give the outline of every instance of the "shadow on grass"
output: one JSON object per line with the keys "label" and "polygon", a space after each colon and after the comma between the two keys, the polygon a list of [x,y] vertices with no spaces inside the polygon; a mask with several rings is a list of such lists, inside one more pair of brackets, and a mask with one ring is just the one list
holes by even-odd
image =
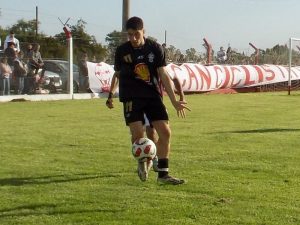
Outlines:
{"label": "shadow on grass", "polygon": [[29,205],[23,205],[16,207],[12,208],[0,209],[0,218],[16,216],[20,217],[27,216],[32,216],[47,215],[51,216],[52,215],[62,215],[64,214],[69,215],[73,214],[92,213],[98,212],[101,213],[114,213],[123,211],[126,209],[100,209],[102,208],[94,209],[84,209],[80,208],[76,209],[62,209],[60,205],[59,207],[55,204],[33,204]]}
{"label": "shadow on grass", "polygon": [[100,175],[82,174],[75,174],[73,175],[55,175],[51,176],[33,177],[12,178],[8,178],[0,179],[0,186],[13,186],[32,185],[41,184],[60,183],[71,182],[78,181],[95,179],[106,178],[113,178],[120,177],[120,175],[116,174],[104,174]]}
{"label": "shadow on grass", "polygon": [[260,129],[246,130],[229,131],[219,132],[212,132],[215,133],[235,133],[239,134],[250,133],[268,133],[285,132],[299,132],[300,130],[300,129],[286,128],[269,128],[264,129]]}

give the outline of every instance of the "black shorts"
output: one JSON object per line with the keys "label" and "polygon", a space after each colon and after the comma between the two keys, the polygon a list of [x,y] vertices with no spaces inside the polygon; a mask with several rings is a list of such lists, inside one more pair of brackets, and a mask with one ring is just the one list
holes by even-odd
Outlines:
{"label": "black shorts", "polygon": [[143,125],[145,123],[144,116],[145,113],[146,115],[149,120],[150,124],[154,121],[163,120],[169,120],[168,114],[165,106],[160,98],[133,98],[135,99],[124,101],[123,103],[123,107],[124,117],[127,125],[130,123],[138,121],[142,121]]}

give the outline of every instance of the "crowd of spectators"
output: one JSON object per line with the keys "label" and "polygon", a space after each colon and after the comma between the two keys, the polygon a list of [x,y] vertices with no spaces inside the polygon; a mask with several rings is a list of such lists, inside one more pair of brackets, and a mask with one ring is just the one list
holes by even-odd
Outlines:
{"label": "crowd of spectators", "polygon": [[11,91],[14,91],[15,94],[33,94],[38,87],[41,78],[38,74],[39,70],[43,67],[43,60],[41,56],[40,49],[40,45],[36,43],[34,44],[28,44],[27,51],[23,52],[20,48],[19,40],[15,36],[14,32],[10,30],[10,34],[6,38],[4,42],[3,54],[0,59],[0,95],[10,95]]}
{"label": "crowd of spectators", "polygon": [[[40,45],[37,43],[28,43],[26,47],[20,48],[20,42],[15,36],[14,30],[10,32],[6,37],[2,47],[0,42],[0,49],[1,53],[0,58],[0,96],[14,94],[31,94],[40,93],[41,87],[43,82],[43,78],[44,71],[48,69],[44,64],[40,50]],[[79,76],[79,92],[92,92],[89,88],[89,81],[87,63],[88,59],[88,55],[86,52],[82,52],[79,56],[78,60]],[[96,62],[95,55],[92,59],[92,62]]]}

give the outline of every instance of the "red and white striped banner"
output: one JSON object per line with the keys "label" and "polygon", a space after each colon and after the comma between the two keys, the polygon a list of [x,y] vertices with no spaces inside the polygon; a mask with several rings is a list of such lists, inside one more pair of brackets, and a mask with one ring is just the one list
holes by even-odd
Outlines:
{"label": "red and white striped banner", "polygon": [[[188,92],[202,92],[227,88],[239,88],[248,87],[281,82],[288,81],[288,67],[276,65],[218,65],[206,66],[198,64],[185,63],[180,66],[173,64],[169,64],[167,67],[167,71],[173,76],[177,76],[180,80],[183,87],[183,91]],[[300,79],[300,67],[292,67],[291,72],[291,80],[295,80]]]}
{"label": "red and white striped banner", "polygon": [[[198,64],[185,63],[179,66],[174,64],[167,65],[167,70],[171,77],[176,76],[181,82],[184,92],[205,92],[219,89],[232,88],[241,88],[288,81],[288,67],[277,65],[216,65],[206,66]],[[114,73],[114,70],[112,66],[103,62],[99,63],[94,63],[88,62],[88,66],[90,83],[90,89],[95,93],[102,93],[109,92],[112,77]],[[291,67],[291,80],[296,80],[300,79],[300,67]]]}

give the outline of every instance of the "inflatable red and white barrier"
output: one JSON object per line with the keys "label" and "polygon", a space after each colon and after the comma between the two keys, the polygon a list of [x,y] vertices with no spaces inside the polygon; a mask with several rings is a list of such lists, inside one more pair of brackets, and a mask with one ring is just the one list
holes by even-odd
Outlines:
{"label": "inflatable red and white barrier", "polygon": [[[241,88],[288,81],[288,67],[276,65],[218,65],[206,66],[198,64],[193,64],[185,63],[180,66],[173,64],[169,64],[167,67],[167,71],[180,79],[185,92],[203,92],[227,88]],[[300,67],[292,67],[291,72],[291,79],[294,80],[300,79]]]}
{"label": "inflatable red and white barrier", "polygon": [[[239,88],[250,87],[281,82],[288,81],[288,67],[277,65],[216,65],[206,66],[198,64],[185,63],[179,66],[174,64],[169,64],[166,69],[171,76],[177,76],[180,81],[181,81],[184,92],[205,92],[219,89],[232,88]],[[99,63],[94,63],[88,62],[88,66],[90,83],[90,89],[95,93],[102,93],[109,92],[111,81],[114,71],[112,66],[103,62]],[[291,80],[296,80],[300,79],[300,67],[291,67]]]}
{"label": "inflatable red and white barrier", "polygon": [[112,77],[114,73],[114,70],[112,66],[103,62],[97,63],[87,62],[89,77],[89,81],[90,89],[91,89],[93,93],[108,93],[110,89],[111,81]]}

